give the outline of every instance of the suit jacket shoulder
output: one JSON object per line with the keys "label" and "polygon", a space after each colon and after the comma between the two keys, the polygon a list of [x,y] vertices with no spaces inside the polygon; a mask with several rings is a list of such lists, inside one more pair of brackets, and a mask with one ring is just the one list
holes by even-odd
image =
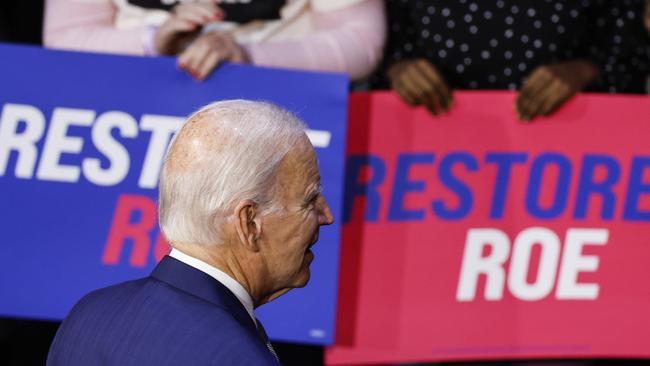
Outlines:
{"label": "suit jacket shoulder", "polygon": [[208,275],[170,257],[165,257],[150,277],[123,283],[95,291],[85,296],[76,304],[62,324],[51,347],[47,365],[180,365],[184,364],[203,365],[278,365],[262,341],[251,318],[241,304],[229,290]]}

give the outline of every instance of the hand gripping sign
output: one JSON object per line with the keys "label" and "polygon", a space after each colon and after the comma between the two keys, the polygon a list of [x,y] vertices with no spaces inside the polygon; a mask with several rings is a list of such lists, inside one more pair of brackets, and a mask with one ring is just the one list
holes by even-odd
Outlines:
{"label": "hand gripping sign", "polygon": [[422,108],[410,108],[388,93],[356,95],[351,99],[347,170],[336,345],[327,351],[327,364],[397,363],[401,362],[542,357],[650,357],[650,143],[650,99],[643,97],[591,95],[580,96],[563,107],[555,116],[526,125],[516,122],[512,107],[515,95],[509,92],[456,92],[456,105],[449,115],[433,118]]}

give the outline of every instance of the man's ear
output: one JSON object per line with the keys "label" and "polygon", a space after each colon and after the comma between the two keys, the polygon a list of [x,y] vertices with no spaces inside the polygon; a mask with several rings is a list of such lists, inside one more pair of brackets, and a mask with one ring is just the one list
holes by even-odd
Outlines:
{"label": "man's ear", "polygon": [[262,221],[257,203],[251,200],[244,200],[237,205],[234,212],[235,218],[235,225],[237,234],[240,242],[246,249],[257,252],[260,248],[258,243],[262,233]]}

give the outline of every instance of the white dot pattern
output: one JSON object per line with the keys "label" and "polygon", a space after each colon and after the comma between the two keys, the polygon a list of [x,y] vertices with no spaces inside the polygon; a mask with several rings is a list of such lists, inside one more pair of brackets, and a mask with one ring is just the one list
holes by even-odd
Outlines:
{"label": "white dot pattern", "polygon": [[516,89],[535,68],[545,64],[575,59],[589,59],[602,71],[599,81],[591,87],[593,91],[624,92],[643,92],[645,77],[650,71],[650,49],[643,28],[643,0],[577,0],[573,1],[549,0],[502,0],[492,1],[462,0],[450,2],[439,0],[387,0],[389,20],[389,36],[385,64],[389,65],[404,58],[425,57],[439,69],[452,88]]}

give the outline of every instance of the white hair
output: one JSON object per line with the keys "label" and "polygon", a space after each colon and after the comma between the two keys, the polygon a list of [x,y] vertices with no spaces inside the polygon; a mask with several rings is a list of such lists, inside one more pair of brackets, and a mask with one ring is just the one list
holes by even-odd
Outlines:
{"label": "white hair", "polygon": [[[274,191],[276,171],[284,157],[301,139],[305,139],[305,126],[298,118],[289,112],[271,103],[241,100],[215,102],[200,109],[189,117],[170,145],[160,177],[159,204],[159,218],[161,229],[169,243],[176,242],[190,244],[213,245],[220,244],[219,225],[214,224],[230,215],[238,203],[244,200],[253,200],[264,214],[277,209]],[[189,132],[195,123],[208,124],[197,129],[201,135],[198,139],[205,142],[194,155],[190,152],[177,158],[176,145],[186,144],[188,139],[192,139],[198,132]],[[177,167],[177,159],[184,159],[192,161]]]}

